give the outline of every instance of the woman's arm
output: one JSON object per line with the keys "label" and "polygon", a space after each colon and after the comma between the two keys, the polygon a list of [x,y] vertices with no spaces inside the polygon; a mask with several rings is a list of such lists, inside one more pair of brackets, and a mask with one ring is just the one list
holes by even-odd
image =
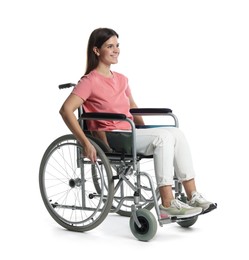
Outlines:
{"label": "woman's arm", "polygon": [[[140,116],[136,115],[135,117],[134,115],[134,121],[135,125],[144,125],[144,122],[142,116]],[[129,98],[130,104],[130,109],[133,108],[137,108],[137,106],[132,96],[132,94]]]}
{"label": "woman's arm", "polygon": [[97,158],[95,149],[87,138],[82,129],[74,113],[76,109],[80,107],[83,103],[84,102],[81,98],[74,94],[70,94],[63,104],[59,112],[60,112],[61,115],[65,123],[70,130],[76,138],[81,144],[84,148],[84,155],[88,158],[93,162],[95,162]]}

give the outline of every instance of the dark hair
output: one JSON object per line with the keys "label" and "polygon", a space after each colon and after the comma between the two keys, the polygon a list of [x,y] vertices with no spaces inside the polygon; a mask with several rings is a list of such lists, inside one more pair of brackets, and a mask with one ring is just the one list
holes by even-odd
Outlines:
{"label": "dark hair", "polygon": [[86,68],[85,75],[89,73],[97,67],[99,62],[98,58],[93,51],[94,46],[95,47],[100,48],[103,44],[105,42],[110,38],[113,36],[115,36],[119,37],[117,33],[112,29],[106,28],[97,28],[99,29],[95,29],[91,34],[89,38],[87,50],[87,55]]}

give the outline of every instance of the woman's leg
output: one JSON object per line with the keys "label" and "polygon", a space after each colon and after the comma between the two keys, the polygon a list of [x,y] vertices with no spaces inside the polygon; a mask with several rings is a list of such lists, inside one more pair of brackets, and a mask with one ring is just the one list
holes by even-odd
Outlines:
{"label": "woman's leg", "polygon": [[[171,202],[174,198],[174,196],[172,190],[172,186],[170,185],[167,185],[159,187],[160,196],[162,201],[162,205],[165,207],[170,207],[171,203]],[[196,188],[195,181],[196,180],[193,179],[189,180],[182,182],[183,185],[186,193],[187,195],[188,200],[191,200],[192,197],[192,193],[196,191]]]}
{"label": "woman's leg", "polygon": [[160,197],[161,197],[162,205],[169,208],[174,197],[172,190],[173,179],[174,175],[174,156],[175,139],[173,135],[168,131],[163,128],[154,128],[152,129],[141,129],[137,131],[137,152],[147,155],[153,155],[154,161],[155,172],[157,183],[159,187]]}
{"label": "woman's leg", "polygon": [[174,159],[175,153],[174,155],[175,140],[174,136],[168,131],[163,128],[151,128],[149,129],[139,129],[136,131],[137,135],[136,138],[137,142],[136,143],[136,148],[137,152],[146,155],[153,155],[154,162],[155,172],[156,177],[158,186],[173,185],[174,167]]}
{"label": "woman's leg", "polygon": [[174,196],[172,190],[172,186],[170,185],[167,185],[159,187],[159,189],[162,205],[165,207],[169,207],[171,206],[171,202],[174,198]]}
{"label": "woman's leg", "polygon": [[[183,135],[174,130],[172,131],[167,128],[154,128],[152,129],[144,129],[137,131],[137,146],[136,148],[138,153],[142,153],[146,155],[153,155],[157,182],[159,189],[162,205],[160,205],[160,213],[162,218],[166,218],[170,216],[176,216],[182,218],[190,217],[201,213],[202,209],[199,207],[193,208],[175,199],[172,191],[172,187],[174,175],[174,171],[177,170],[177,176],[181,178],[184,182],[184,185],[190,195],[194,187],[195,187],[193,178],[194,174],[192,165],[192,161],[188,162],[187,159],[192,157],[188,154],[189,150],[186,142]],[[185,160],[182,163],[181,160]],[[183,158],[185,156],[188,158]]]}
{"label": "woman's leg", "polygon": [[[153,155],[156,175],[158,186],[173,185],[173,177],[175,172],[178,179],[183,182],[188,180],[194,179],[195,175],[193,167],[192,159],[188,143],[184,135],[179,128],[152,128],[148,129],[137,129],[137,152],[142,153],[146,155]],[[192,189],[190,185],[186,184],[188,190]]]}
{"label": "woman's leg", "polygon": [[[182,182],[187,181],[194,179],[195,175],[192,159],[191,153],[190,150],[189,145],[182,131],[178,128],[170,128],[166,129],[171,133],[174,138],[175,142],[174,153],[174,169],[177,179]],[[186,184],[186,187],[189,191],[189,189],[194,188],[194,182],[193,184],[191,180],[190,184]]]}
{"label": "woman's leg", "polygon": [[188,198],[191,198],[191,193],[196,190],[194,178],[194,171],[189,147],[185,137],[183,133],[177,128],[153,128],[149,129],[143,129],[137,130],[137,151],[146,155],[152,155],[153,153],[154,159],[155,169],[158,186],[160,187],[160,193],[162,200],[162,205],[169,205],[170,201],[174,198],[172,191],[173,177],[175,172],[178,179],[183,182],[183,185],[187,194]]}
{"label": "woman's leg", "polygon": [[195,180],[193,179],[189,179],[191,180],[183,181],[182,183],[184,187],[188,200],[190,200],[192,197],[192,193],[196,191],[196,189]]}

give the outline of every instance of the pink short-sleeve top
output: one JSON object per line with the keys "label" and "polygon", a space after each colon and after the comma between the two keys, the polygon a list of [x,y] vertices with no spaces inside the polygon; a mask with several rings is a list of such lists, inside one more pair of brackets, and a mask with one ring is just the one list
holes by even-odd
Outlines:
{"label": "pink short-sleeve top", "polygon": [[[89,74],[83,76],[73,90],[72,93],[80,97],[84,101],[83,108],[85,112],[95,112],[116,113],[120,113],[125,114],[128,118],[133,119],[133,118],[129,111],[130,107],[129,98],[131,95],[131,91],[129,86],[127,77],[121,74],[116,72],[112,72],[113,77],[106,77],[100,74],[96,70],[92,70]],[[96,120],[92,121],[87,120],[88,129],[91,131],[96,130],[108,131],[117,130],[128,130],[131,128],[130,124],[126,121],[102,120]]]}

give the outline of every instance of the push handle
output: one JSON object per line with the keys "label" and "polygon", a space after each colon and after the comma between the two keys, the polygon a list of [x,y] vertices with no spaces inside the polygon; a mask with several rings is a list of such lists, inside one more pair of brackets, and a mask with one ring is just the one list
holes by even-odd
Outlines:
{"label": "push handle", "polygon": [[67,84],[62,84],[58,86],[60,88],[58,89],[63,89],[73,87],[77,85],[73,83],[65,83]]}

